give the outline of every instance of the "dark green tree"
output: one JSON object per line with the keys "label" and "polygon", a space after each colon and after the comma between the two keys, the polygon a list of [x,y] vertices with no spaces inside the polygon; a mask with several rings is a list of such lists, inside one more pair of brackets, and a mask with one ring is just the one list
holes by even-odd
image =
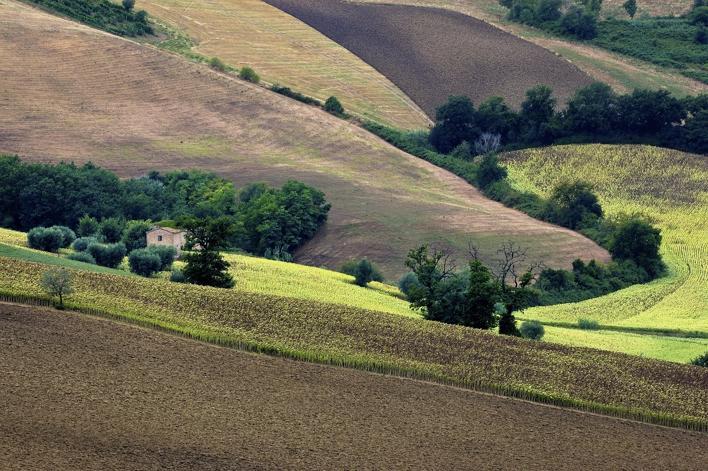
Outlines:
{"label": "dark green tree", "polygon": [[504,101],[502,97],[491,97],[481,103],[476,114],[478,126],[485,132],[501,135],[502,145],[516,139],[518,133],[519,117]]}
{"label": "dark green tree", "polygon": [[498,301],[500,294],[500,288],[489,269],[478,260],[473,260],[469,265],[469,287],[465,301],[467,307],[458,323],[475,328],[485,329],[489,329],[496,326],[498,321],[495,309],[495,305]]}
{"label": "dark green tree", "polygon": [[596,15],[584,9],[576,7],[571,7],[566,14],[562,17],[561,24],[561,28],[563,32],[580,40],[587,40],[594,39],[597,35],[597,19]]}
{"label": "dark green tree", "polygon": [[124,221],[118,218],[108,218],[101,221],[99,228],[99,234],[101,238],[105,243],[109,243],[111,244],[120,242],[122,238],[125,225]]}
{"label": "dark green tree", "polygon": [[548,86],[540,85],[527,90],[525,101],[522,103],[520,116],[524,141],[531,143],[547,143],[551,141],[553,136],[550,127],[551,121],[554,117],[556,101],[552,96],[552,91]]}
{"label": "dark green tree", "polygon": [[637,4],[636,0],[628,0],[623,3],[623,6],[625,10],[630,17],[630,18],[634,18],[637,12]]}
{"label": "dark green tree", "polygon": [[331,96],[325,101],[324,108],[325,111],[336,116],[343,116],[345,112],[343,106],[339,100],[335,96]]}
{"label": "dark green tree", "polygon": [[499,165],[496,155],[489,153],[484,156],[481,161],[477,171],[477,184],[483,189],[495,182],[504,179],[507,175],[507,170]]}
{"label": "dark green tree", "polygon": [[614,260],[631,260],[646,271],[651,278],[655,278],[663,273],[665,268],[659,251],[662,239],[661,233],[660,229],[654,227],[649,223],[638,218],[633,218],[621,224],[617,231],[611,244],[610,252]]}
{"label": "dark green tree", "polygon": [[227,217],[202,219],[191,218],[182,220],[181,225],[187,232],[187,248],[193,250],[184,257],[186,264],[182,272],[189,283],[224,288],[232,288],[235,283],[233,277],[228,271],[230,265],[218,251],[224,248],[229,238],[233,235],[234,227],[232,219]]}
{"label": "dark green tree", "polygon": [[126,246],[127,250],[129,253],[135,250],[145,248],[147,245],[147,241],[146,234],[153,226],[152,222],[145,220],[133,220],[127,222],[122,235],[122,241]]}
{"label": "dark green tree", "polygon": [[548,201],[546,213],[546,218],[552,222],[571,229],[578,229],[589,218],[597,218],[602,217],[603,211],[597,196],[593,193],[592,188],[588,183],[579,182],[563,183],[556,187]]}
{"label": "dark green tree", "polygon": [[447,103],[438,108],[436,112],[436,123],[431,132],[429,138],[431,144],[439,152],[446,154],[450,152],[464,141],[472,143],[478,138],[481,132],[477,124],[475,111],[473,103],[468,97],[460,96],[451,96]]}
{"label": "dark green tree", "polygon": [[144,248],[140,248],[138,249],[134,249],[130,254],[128,258],[130,269],[132,272],[144,277],[149,277],[161,270],[161,258],[154,252]]}
{"label": "dark green tree", "polygon": [[608,85],[597,82],[577,91],[575,95],[568,102],[563,118],[565,128],[571,133],[579,134],[604,135],[616,130],[619,123],[619,108],[617,96]]}
{"label": "dark green tree", "polygon": [[542,22],[555,21],[561,18],[560,8],[562,4],[562,0],[539,0],[536,10],[535,15],[537,21]]}
{"label": "dark green tree", "polygon": [[85,215],[80,218],[78,223],[77,234],[81,237],[92,237],[98,234],[100,226],[98,221],[93,217]]}
{"label": "dark green tree", "polygon": [[364,257],[357,265],[355,272],[355,284],[362,287],[366,287],[369,282],[373,281],[373,276],[374,270],[372,264]]}

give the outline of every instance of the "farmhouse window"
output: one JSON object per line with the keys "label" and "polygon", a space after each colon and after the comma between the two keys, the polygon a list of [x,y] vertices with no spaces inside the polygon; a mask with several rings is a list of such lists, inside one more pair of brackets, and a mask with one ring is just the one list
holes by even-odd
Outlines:
{"label": "farmhouse window", "polygon": [[162,235],[158,235],[158,241],[162,241],[163,240],[163,236]]}

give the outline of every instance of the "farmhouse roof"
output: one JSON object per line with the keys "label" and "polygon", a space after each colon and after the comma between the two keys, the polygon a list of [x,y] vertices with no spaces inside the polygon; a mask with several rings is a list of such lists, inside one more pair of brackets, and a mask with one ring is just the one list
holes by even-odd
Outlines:
{"label": "farmhouse roof", "polygon": [[148,231],[148,233],[160,230],[176,234],[184,232],[183,230],[167,227],[157,226],[152,229]]}

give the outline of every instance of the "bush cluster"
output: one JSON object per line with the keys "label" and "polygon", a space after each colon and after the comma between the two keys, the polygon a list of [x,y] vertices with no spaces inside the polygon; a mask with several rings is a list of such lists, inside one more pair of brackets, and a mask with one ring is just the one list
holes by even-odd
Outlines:
{"label": "bush cluster", "polygon": [[142,10],[134,11],[135,0],[123,0],[122,6],[107,0],[28,0],[33,3],[97,28],[122,36],[137,36],[153,34],[153,29],[149,22],[147,13]]}
{"label": "bush cluster", "polygon": [[36,249],[51,252],[56,252],[61,248],[68,248],[76,238],[75,234],[70,228],[63,226],[53,226],[51,227],[36,227],[30,230],[27,235],[28,247]]}
{"label": "bush cluster", "polygon": [[87,251],[94,259],[98,265],[104,266],[110,268],[117,268],[121,263],[127,252],[125,245],[122,243],[105,244],[96,242],[89,245]]}

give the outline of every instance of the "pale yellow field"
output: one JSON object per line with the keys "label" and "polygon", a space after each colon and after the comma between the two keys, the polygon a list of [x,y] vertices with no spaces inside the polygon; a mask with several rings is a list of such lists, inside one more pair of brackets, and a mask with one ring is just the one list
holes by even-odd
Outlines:
{"label": "pale yellow field", "polygon": [[259,0],[204,0],[197,2],[190,0],[141,0],[140,6],[159,19],[167,22],[185,32],[197,42],[195,51],[207,56],[217,56],[228,64],[236,67],[249,66],[254,68],[265,81],[282,85],[323,101],[333,95],[339,98],[346,110],[355,114],[404,129],[420,129],[428,126],[429,120],[411,100],[392,83],[356,56],[298,20]]}

